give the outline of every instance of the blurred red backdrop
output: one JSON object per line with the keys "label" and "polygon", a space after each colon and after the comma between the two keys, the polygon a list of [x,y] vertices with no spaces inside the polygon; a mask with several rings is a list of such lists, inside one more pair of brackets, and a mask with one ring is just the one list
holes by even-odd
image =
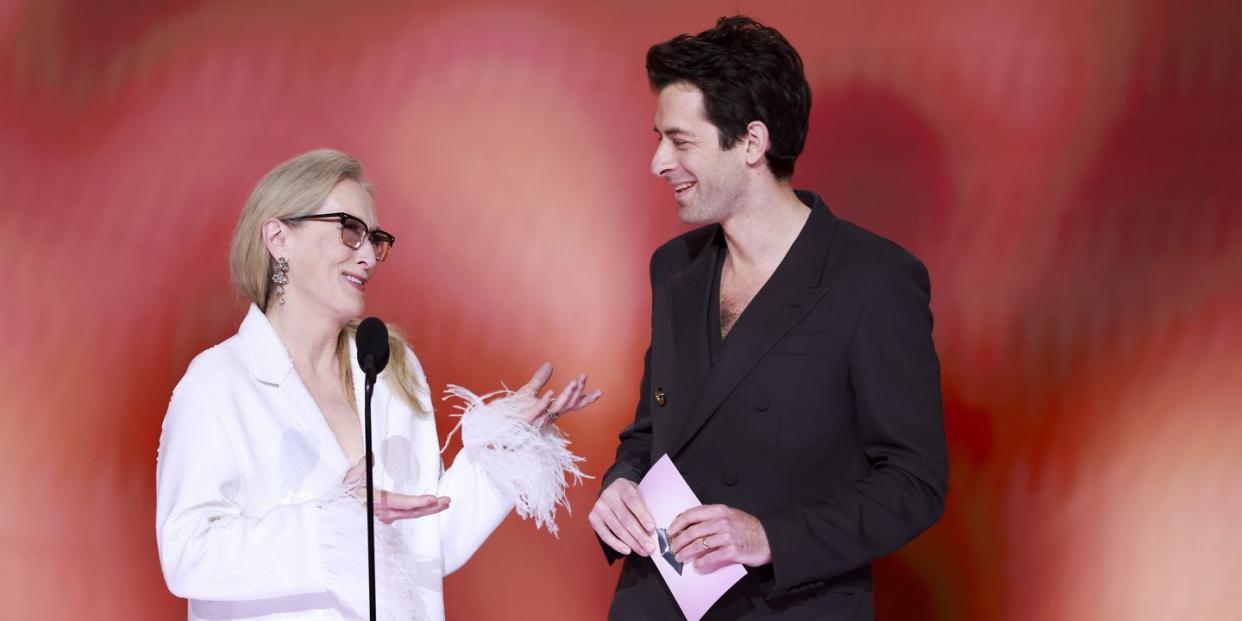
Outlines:
{"label": "blurred red backdrop", "polygon": [[[164,588],[155,551],[153,471],[160,424],[171,389],[194,354],[234,333],[244,310],[228,283],[225,255],[231,230],[250,187],[273,165],[309,148],[332,145],[359,156],[376,186],[382,221],[402,239],[371,292],[367,310],[405,328],[438,390],[451,381],[481,390],[519,382],[544,358],[564,371],[585,369],[607,394],[602,404],[563,422],[594,475],[609,465],[617,431],[631,418],[648,330],[647,258],[660,242],[682,230],[669,195],[648,172],[653,104],[641,63],[647,46],[740,10],[781,29],[802,53],[815,96],[811,132],[795,185],[818,190],[836,212],[911,248],[931,269],[952,471],[947,513],[938,526],[877,567],[877,609],[882,619],[1227,619],[1242,615],[1242,487],[1233,479],[1242,459],[1242,6],[1232,2],[1110,1],[683,3],[443,3],[10,1],[0,5],[0,263],[10,267],[0,295],[0,614],[8,618],[176,619],[185,607]],[[512,517],[445,587],[449,619],[602,619],[617,573],[604,563],[584,517],[598,489],[591,483],[573,491],[559,541]]]}

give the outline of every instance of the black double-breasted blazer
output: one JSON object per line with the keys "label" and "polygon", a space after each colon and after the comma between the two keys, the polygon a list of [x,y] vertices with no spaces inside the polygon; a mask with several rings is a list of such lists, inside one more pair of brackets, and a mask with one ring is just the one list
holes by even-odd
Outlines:
{"label": "black double-breasted blazer", "polygon": [[[601,490],[618,477],[638,482],[658,457],[668,454],[704,504],[727,504],[759,518],[771,548],[772,564],[753,569],[710,610],[706,619],[866,619],[872,617],[871,561],[904,545],[940,518],[948,485],[938,360],[932,338],[929,277],[922,263],[899,246],[831,214],[816,194],[797,193],[812,212],[783,261],[740,316],[712,362],[709,312],[722,232],[718,224],[696,229],[661,246],[651,258],[652,330],[634,423],[622,431],[616,461],[603,477]],[[625,559],[609,618],[628,620],[681,618],[677,607],[651,560],[633,554]],[[618,556],[605,545],[609,563]]]}

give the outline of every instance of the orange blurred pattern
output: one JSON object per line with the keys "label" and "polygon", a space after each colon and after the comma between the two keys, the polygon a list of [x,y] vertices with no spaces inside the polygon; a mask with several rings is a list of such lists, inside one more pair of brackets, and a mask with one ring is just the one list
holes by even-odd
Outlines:
{"label": "orange blurred pattern", "polygon": [[[952,466],[948,512],[940,524],[877,568],[877,617],[892,619],[1229,619],[1242,614],[1242,488],[1233,479],[1242,451],[1242,49],[1242,6],[1212,1],[974,2],[626,3],[339,3],[7,1],[0,8],[0,262],[11,268],[0,295],[0,501],[0,615],[6,618],[181,619],[185,606],[164,589],[154,546],[154,457],[167,397],[192,355],[234,333],[243,309],[228,284],[225,257],[230,232],[250,187],[274,164],[311,147],[334,146],[358,155],[378,189],[380,218],[401,239],[372,289],[367,309],[406,329],[437,390],[450,381],[482,390],[520,382],[544,358],[568,373],[584,368],[608,395],[600,405],[563,422],[592,474],[603,472],[632,409],[648,327],[647,257],[655,246],[682,229],[661,184],[648,175],[653,104],[641,63],[648,45],[740,10],[781,29],[802,53],[815,96],[811,132],[795,185],[817,189],[837,213],[902,243],[927,261],[932,274]],[[574,490],[559,541],[511,518],[445,587],[449,619],[590,619],[603,617],[615,579],[583,517],[597,493],[593,483]]]}

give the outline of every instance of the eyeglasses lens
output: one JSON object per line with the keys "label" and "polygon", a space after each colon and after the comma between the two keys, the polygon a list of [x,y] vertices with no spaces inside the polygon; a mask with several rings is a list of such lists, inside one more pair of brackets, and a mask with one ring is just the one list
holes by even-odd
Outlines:
{"label": "eyeglasses lens", "polygon": [[391,244],[388,239],[379,237],[373,233],[371,237],[371,241],[373,246],[377,262],[381,262],[384,261],[391,248]]}
{"label": "eyeglasses lens", "polygon": [[360,247],[365,234],[365,225],[353,220],[346,220],[342,225],[341,236],[344,243],[350,247],[356,249]]}

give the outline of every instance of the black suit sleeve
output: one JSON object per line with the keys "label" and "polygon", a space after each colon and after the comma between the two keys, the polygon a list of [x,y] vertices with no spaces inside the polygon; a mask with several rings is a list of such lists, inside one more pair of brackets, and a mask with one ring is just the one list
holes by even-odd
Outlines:
{"label": "black suit sleeve", "polygon": [[640,387],[641,393],[635,415],[635,420],[620,433],[619,438],[620,442],[614,463],[605,474],[601,486],[601,491],[618,478],[624,478],[636,483],[641,480],[651,465],[652,430],[649,405],[650,365],[651,350],[649,346],[644,358],[644,370]]}
{"label": "black suit sleeve", "polygon": [[861,314],[850,347],[850,383],[855,395],[858,430],[870,472],[852,487],[826,502],[794,505],[760,517],[769,541],[774,575],[773,594],[784,593],[796,586],[824,580],[864,565],[903,546],[934,523],[943,512],[948,466],[944,433],[938,359],[932,339],[932,317],[929,306],[930,284],[926,268],[910,255],[885,269],[877,278]]}
{"label": "black suit sleeve", "polygon": [[[651,349],[650,344],[643,358],[643,373],[640,385],[640,395],[633,422],[622,431],[619,436],[620,443],[617,450],[614,463],[603,476],[600,488],[601,492],[617,479],[622,478],[638,483],[651,467],[652,433],[650,403]],[[610,564],[622,556],[601,540],[600,544],[607,559]],[[653,255],[650,270],[653,282],[653,292],[656,269],[656,259]]]}

